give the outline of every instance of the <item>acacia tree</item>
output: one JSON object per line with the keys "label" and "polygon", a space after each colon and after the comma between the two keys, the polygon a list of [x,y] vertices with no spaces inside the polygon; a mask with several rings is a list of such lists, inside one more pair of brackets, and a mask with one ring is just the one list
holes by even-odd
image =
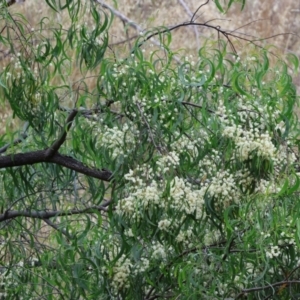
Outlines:
{"label": "acacia tree", "polygon": [[[43,15],[38,28],[32,29],[22,15],[12,14],[4,1],[0,10],[2,20],[1,41],[9,50],[10,58],[0,76],[2,106],[7,104],[23,129],[6,129],[0,140],[0,234],[0,290],[2,299],[243,299],[286,299],[299,297],[300,234],[297,166],[298,158],[298,125],[294,109],[297,98],[290,71],[291,67],[298,69],[296,56],[278,57],[271,65],[269,51],[245,40],[252,56],[239,56],[234,43],[238,36],[217,26],[195,22],[200,6],[189,22],[177,26],[156,28],[139,36],[125,58],[119,58],[109,47],[109,29],[113,16],[105,4],[95,1],[67,1],[63,6],[60,1],[45,0],[53,11],[67,10],[71,25],[55,25]],[[203,26],[218,32],[218,41],[207,41],[195,57],[180,57],[170,49],[173,29],[184,27]],[[81,76],[77,81],[69,83],[70,74],[79,68]],[[227,1],[226,6],[215,0],[217,9],[227,11],[234,1]],[[158,38],[158,46],[149,47],[152,37]]]}

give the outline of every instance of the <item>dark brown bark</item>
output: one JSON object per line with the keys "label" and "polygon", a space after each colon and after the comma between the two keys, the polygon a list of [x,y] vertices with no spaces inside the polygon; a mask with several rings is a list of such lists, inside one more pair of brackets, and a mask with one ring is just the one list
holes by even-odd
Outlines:
{"label": "dark brown bark", "polygon": [[101,170],[93,168],[88,167],[79,161],[71,157],[59,154],[57,151],[52,157],[47,156],[48,149],[44,149],[46,150],[41,150],[24,153],[13,154],[0,157],[0,169],[11,167],[15,167],[19,166],[30,165],[38,163],[54,163],[60,165],[78,172],[82,174],[96,178],[107,182],[111,181],[112,177],[112,172],[105,170]]}

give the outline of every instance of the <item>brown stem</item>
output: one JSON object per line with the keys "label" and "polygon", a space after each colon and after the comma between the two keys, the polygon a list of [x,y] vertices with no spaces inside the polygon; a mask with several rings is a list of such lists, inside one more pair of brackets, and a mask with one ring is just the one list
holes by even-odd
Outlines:
{"label": "brown stem", "polygon": [[5,213],[1,214],[0,215],[0,222],[1,222],[18,217],[26,217],[45,220],[55,217],[60,216],[68,216],[82,214],[91,214],[96,212],[97,211],[107,211],[106,205],[107,206],[108,206],[110,202],[108,202],[104,204],[99,206],[93,206],[83,209],[79,210],[79,209],[64,210],[50,211],[32,211],[28,210],[24,211],[6,211]]}
{"label": "brown stem", "polygon": [[101,170],[85,166],[83,163],[71,157],[57,153],[50,157],[47,156],[47,150],[41,150],[24,153],[13,154],[0,157],[0,169],[19,166],[29,165],[46,162],[50,163],[54,163],[88,176],[109,182],[112,178],[112,172],[107,170]]}
{"label": "brown stem", "polygon": [[66,124],[66,128],[62,133],[58,140],[57,140],[47,149],[46,153],[46,157],[50,158],[51,157],[57,152],[62,145],[66,139],[67,133],[71,126],[74,119],[78,112],[78,111],[74,109],[71,112],[67,119]]}
{"label": "brown stem", "polygon": [[259,291],[276,287],[286,285],[296,284],[300,284],[300,280],[287,280],[279,282],[278,282],[264,286],[259,287],[255,287],[247,289],[243,289],[239,295],[235,298],[237,299],[241,298],[244,294],[250,293],[252,292]]}

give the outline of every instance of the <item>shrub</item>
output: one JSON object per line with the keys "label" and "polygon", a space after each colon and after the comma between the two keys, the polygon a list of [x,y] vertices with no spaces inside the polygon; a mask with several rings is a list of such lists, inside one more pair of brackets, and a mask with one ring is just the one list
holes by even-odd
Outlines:
{"label": "shrub", "polygon": [[[0,75],[1,101],[10,108],[15,118],[24,126],[22,130],[7,128],[0,138],[1,214],[0,277],[2,298],[9,299],[215,299],[261,298],[284,299],[299,296],[299,216],[298,137],[299,132],[295,108],[297,97],[290,70],[298,68],[298,59],[291,54],[271,62],[272,53],[249,40],[245,45],[251,55],[238,54],[234,46],[234,35],[217,27],[210,27],[224,37],[214,41],[206,41],[196,57],[179,57],[179,52],[171,51],[172,31],[181,26],[209,26],[194,20],[169,28],[156,28],[139,36],[126,58],[120,58],[109,50],[109,27],[114,16],[95,1],[68,1],[64,4],[47,0],[53,11],[67,10],[70,20],[69,27],[52,24],[43,14],[38,27],[32,29],[22,15],[14,14],[2,3],[1,16],[4,23],[0,39],[10,52],[10,60]],[[229,9],[233,1],[224,6],[214,1],[219,11]],[[159,46],[152,46],[152,37],[159,38]],[[74,81],[71,76],[75,72],[81,75]]]}

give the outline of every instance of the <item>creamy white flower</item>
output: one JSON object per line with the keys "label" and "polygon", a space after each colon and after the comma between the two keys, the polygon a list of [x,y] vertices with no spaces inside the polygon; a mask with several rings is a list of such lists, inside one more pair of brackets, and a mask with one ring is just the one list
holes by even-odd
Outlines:
{"label": "creamy white flower", "polygon": [[158,226],[158,227],[160,230],[164,230],[167,231],[171,223],[171,221],[167,219],[159,221]]}

